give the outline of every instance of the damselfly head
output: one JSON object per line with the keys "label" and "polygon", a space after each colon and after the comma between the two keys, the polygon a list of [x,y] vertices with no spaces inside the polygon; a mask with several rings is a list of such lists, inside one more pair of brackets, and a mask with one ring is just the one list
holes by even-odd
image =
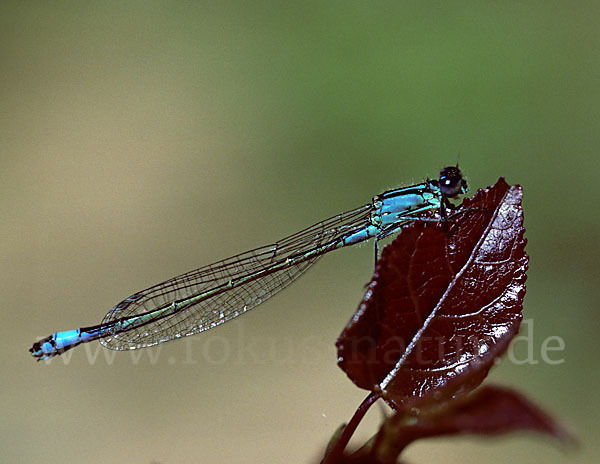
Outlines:
{"label": "damselfly head", "polygon": [[466,181],[457,165],[443,168],[440,173],[439,184],[439,188],[443,195],[449,198],[454,198],[459,195],[467,193],[468,189],[467,181]]}

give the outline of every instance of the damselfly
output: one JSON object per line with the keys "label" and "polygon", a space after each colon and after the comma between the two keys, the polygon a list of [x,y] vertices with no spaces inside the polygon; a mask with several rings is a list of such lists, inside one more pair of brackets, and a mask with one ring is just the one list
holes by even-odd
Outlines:
{"label": "damselfly", "polygon": [[432,215],[437,212],[442,220],[446,218],[446,209],[454,206],[447,200],[467,192],[467,184],[457,166],[442,168],[439,180],[430,180],[411,186],[388,191],[374,197],[370,203],[325,220],[272,244],[251,250],[173,278],[132,295],[111,309],[99,325],[55,333],[33,344],[29,351],[39,360],[50,358],[78,345],[98,339],[105,347],[116,350],[136,349],[195,334],[215,327],[243,314],[277,293],[296,279],[325,253],[375,238],[375,255],[377,260],[377,241],[402,229],[406,224],[419,220],[438,220]]}

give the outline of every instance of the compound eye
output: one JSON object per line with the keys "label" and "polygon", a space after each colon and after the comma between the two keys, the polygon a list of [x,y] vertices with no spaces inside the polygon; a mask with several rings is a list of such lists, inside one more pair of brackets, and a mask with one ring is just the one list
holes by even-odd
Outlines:
{"label": "compound eye", "polygon": [[439,186],[441,191],[444,196],[451,198],[455,197],[461,194],[466,193],[467,189],[467,183],[458,167],[452,167],[445,167],[440,173]]}

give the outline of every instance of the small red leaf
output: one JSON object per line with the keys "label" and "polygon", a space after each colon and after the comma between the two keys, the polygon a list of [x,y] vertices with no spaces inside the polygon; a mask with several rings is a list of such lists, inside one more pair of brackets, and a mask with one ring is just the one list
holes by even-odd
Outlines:
{"label": "small red leaf", "polygon": [[328,464],[367,464],[397,463],[399,456],[406,446],[419,439],[455,435],[495,436],[520,431],[529,431],[545,434],[560,441],[565,445],[577,446],[577,439],[555,419],[521,394],[509,388],[497,386],[485,386],[470,394],[423,410],[407,409],[397,412],[382,424],[376,436],[359,449],[351,453],[327,454],[324,462]]}
{"label": "small red leaf", "polygon": [[[460,399],[446,403],[444,407],[437,409],[433,414],[411,417],[407,414],[397,413],[386,422],[381,428],[371,453],[377,455],[393,453],[393,459],[389,462],[396,462],[395,459],[405,446],[418,439],[429,437],[466,434],[483,435],[499,435],[522,430],[527,430],[547,434],[567,444],[576,444],[576,439],[548,414],[532,403],[525,397],[514,390],[497,386],[485,386],[471,394]],[[381,460],[387,462],[387,458]]]}
{"label": "small red leaf", "polygon": [[484,379],[496,358],[503,354],[520,325],[528,258],[524,250],[525,244],[521,203],[522,191],[520,186],[508,186],[502,177],[495,185],[464,201],[459,214],[447,222],[417,222],[409,226],[384,250],[368,289],[357,311],[337,341],[339,365],[359,387],[381,392],[383,398],[398,410],[408,401],[413,405],[421,399],[449,397],[473,389]]}

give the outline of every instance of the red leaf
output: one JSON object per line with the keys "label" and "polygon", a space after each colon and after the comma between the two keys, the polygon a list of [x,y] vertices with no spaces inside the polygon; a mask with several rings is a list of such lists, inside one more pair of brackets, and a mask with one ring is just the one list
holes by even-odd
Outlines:
{"label": "red leaf", "polygon": [[545,434],[560,441],[565,445],[577,446],[576,438],[556,420],[521,394],[509,388],[497,386],[485,386],[470,394],[423,410],[405,409],[394,414],[382,424],[376,436],[359,449],[351,453],[327,454],[324,463],[329,464],[378,464],[397,463],[400,454],[411,443],[419,439],[455,435],[464,435],[495,436],[520,431],[529,431]]}
{"label": "red leaf", "polygon": [[381,392],[383,398],[396,409],[423,399],[449,397],[473,389],[484,379],[496,358],[503,354],[520,325],[528,258],[524,251],[525,244],[521,203],[522,191],[520,186],[508,186],[502,177],[493,187],[478,191],[474,197],[463,202],[462,213],[447,222],[418,222],[405,228],[392,244],[385,248],[368,289],[357,311],[337,341],[339,365],[359,387]]}
{"label": "red leaf", "polygon": [[448,402],[445,406],[431,414],[409,418],[409,414],[397,413],[383,425],[370,453],[379,457],[382,462],[394,462],[398,455],[406,445],[418,439],[428,437],[467,434],[484,435],[498,435],[523,430],[528,430],[549,435],[567,444],[575,444],[575,438],[549,415],[531,402],[527,398],[511,389],[495,386],[485,386],[475,392],[458,400]]}

